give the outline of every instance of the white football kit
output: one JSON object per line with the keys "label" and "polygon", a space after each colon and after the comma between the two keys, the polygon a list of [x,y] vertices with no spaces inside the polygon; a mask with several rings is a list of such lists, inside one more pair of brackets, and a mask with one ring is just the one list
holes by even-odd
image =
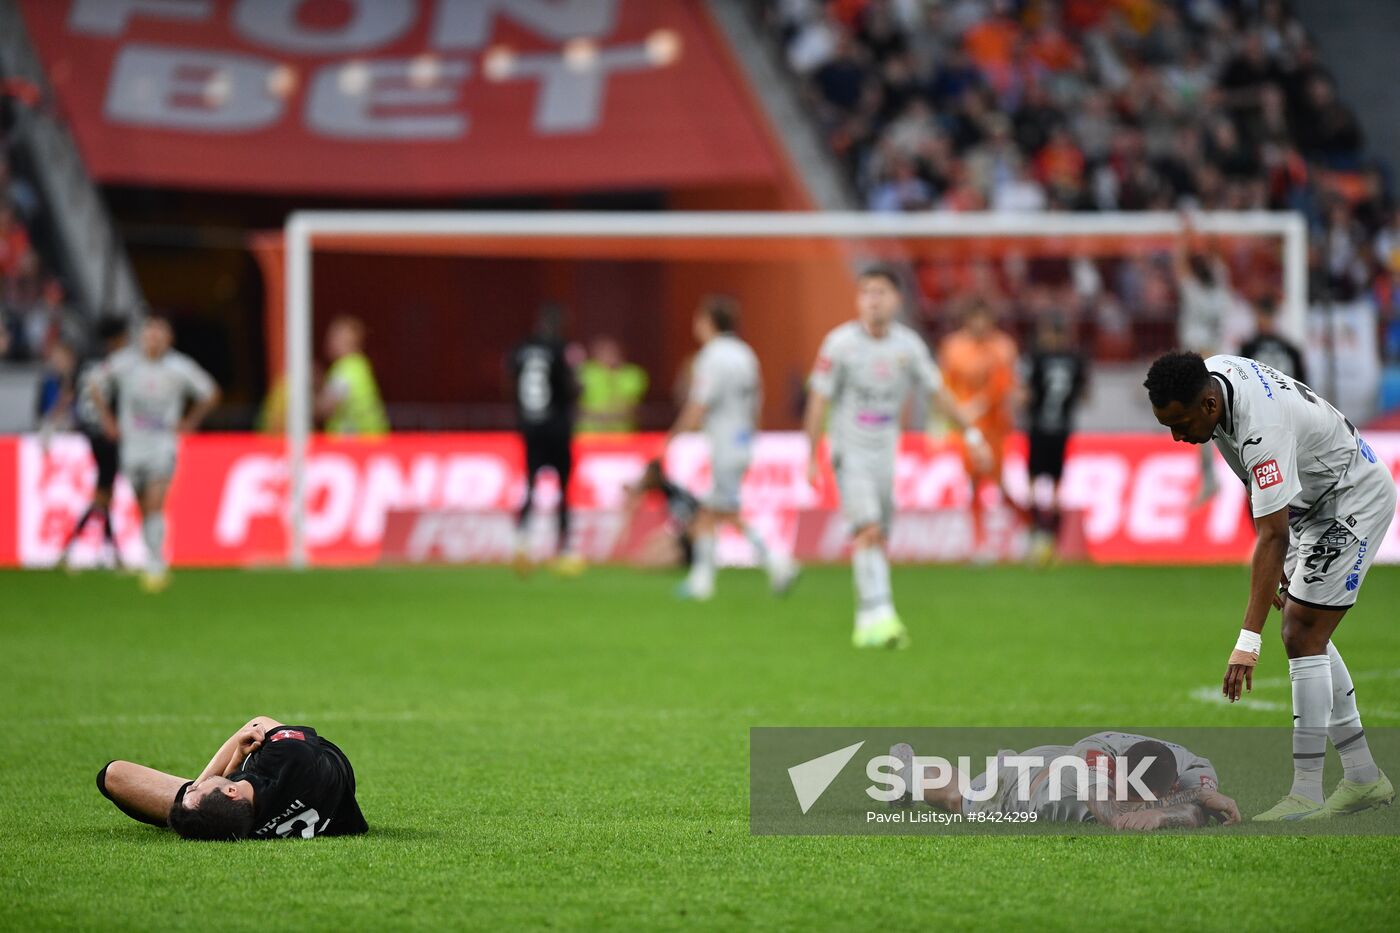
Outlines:
{"label": "white football kit", "polygon": [[[1109,782],[1117,781],[1112,764],[1137,743],[1145,741],[1161,742],[1173,753],[1178,777],[1167,795],[1203,788],[1214,791],[1218,788],[1218,777],[1211,762],[1178,744],[1141,735],[1117,732],[1099,732],[1072,745],[1050,745],[1034,747],[1023,752],[1004,750],[998,752],[998,791],[986,801],[963,800],[963,812],[1036,813],[1038,820],[1061,822],[1086,822],[1094,819],[1086,797],[1098,788],[1083,786],[1082,776],[1072,767],[1059,768],[1060,780],[1052,786],[1050,762],[1067,755],[1086,761],[1091,784],[1096,781],[1095,765],[1098,757],[1107,757]],[[1040,757],[1042,766],[1030,768],[1029,799],[1019,798],[1017,770],[1006,765],[1005,759],[1016,755]],[[984,773],[970,781],[969,789],[976,792],[987,788],[988,775]]]}
{"label": "white football kit", "polygon": [[1223,391],[1225,412],[1212,438],[1227,463],[1248,489],[1255,518],[1289,509],[1290,543],[1285,569],[1289,599],[1315,608],[1340,609],[1351,607],[1396,512],[1396,490],[1391,474],[1344,416],[1309,388],[1261,362],[1238,356],[1218,355],[1205,360],[1208,371]]}
{"label": "white football kit", "polygon": [[761,403],[761,383],[758,359],[748,344],[731,334],[719,334],[708,341],[696,356],[692,369],[691,400],[705,407],[704,428],[710,447],[712,484],[706,506],[719,512],[739,512],[742,479],[750,464],[758,410]]}
{"label": "white football kit", "polygon": [[888,535],[893,515],[894,472],[901,428],[901,411],[913,390],[931,393],[942,387],[941,375],[924,340],[911,328],[895,322],[883,338],[874,338],[859,322],[851,321],[836,328],[824,339],[810,381],[810,390],[830,400],[828,431],[831,459],[838,486],[843,516],[854,530],[878,523]]}
{"label": "white football kit", "polygon": [[209,398],[217,388],[211,376],[190,358],[174,350],[168,351],[158,359],[152,360],[135,348],[128,347],[114,354],[103,363],[96,377],[97,383],[108,399],[116,395],[122,471],[137,490],[152,482],[168,480],[174,472],[177,447],[177,430],[186,403],[191,397],[201,400]]}

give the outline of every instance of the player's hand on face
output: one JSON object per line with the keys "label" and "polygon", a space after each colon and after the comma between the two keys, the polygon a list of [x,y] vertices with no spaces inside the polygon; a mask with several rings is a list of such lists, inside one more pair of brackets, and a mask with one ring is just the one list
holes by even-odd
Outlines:
{"label": "player's hand on face", "polygon": [[1226,825],[1238,824],[1241,819],[1237,804],[1233,799],[1217,791],[1207,791],[1197,798],[1198,804],[1206,810],[1208,814]]}
{"label": "player's hand on face", "polygon": [[1243,692],[1252,692],[1252,676],[1254,668],[1253,664],[1230,663],[1227,668],[1222,685],[1222,694],[1232,703],[1240,699]]}

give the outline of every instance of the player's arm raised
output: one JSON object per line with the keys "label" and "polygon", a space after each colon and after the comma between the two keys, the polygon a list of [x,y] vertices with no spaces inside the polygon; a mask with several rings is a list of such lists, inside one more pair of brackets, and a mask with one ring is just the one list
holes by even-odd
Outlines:
{"label": "player's arm raised", "polygon": [[226,776],[234,772],[245,758],[260,747],[268,730],[277,728],[282,724],[269,716],[252,718],[225,741],[196,779],[201,780],[211,776]]}
{"label": "player's arm raised", "polygon": [[1250,594],[1239,638],[1230,656],[1222,686],[1222,693],[1233,703],[1240,698],[1242,691],[1252,691],[1252,673],[1258,661],[1262,633],[1270,609],[1274,604],[1279,582],[1283,575],[1289,540],[1288,510],[1287,506],[1255,520],[1257,536],[1251,564],[1251,579]]}

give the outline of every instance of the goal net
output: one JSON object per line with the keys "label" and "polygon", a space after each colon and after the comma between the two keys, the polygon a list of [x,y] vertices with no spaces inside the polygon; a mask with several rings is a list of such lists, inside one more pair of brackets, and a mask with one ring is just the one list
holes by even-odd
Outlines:
{"label": "goal net", "polygon": [[[1281,330],[1299,339],[1305,330],[1306,234],[1301,216],[1275,213],[1136,214],[930,214],[426,212],[313,212],[293,213],[283,233],[285,279],[281,315],[270,322],[274,372],[285,373],[288,473],[288,563],[303,567],[316,552],[308,533],[309,504],[317,494],[308,484],[308,452],[312,437],[314,334],[335,315],[379,312],[378,345],[414,348],[394,357],[422,379],[443,371],[468,371],[481,384],[498,379],[505,345],[524,336],[541,301],[562,301],[598,329],[608,329],[653,361],[653,383],[668,386],[692,346],[688,323],[703,295],[722,292],[739,299],[745,337],[756,347],[765,372],[765,425],[796,428],[804,376],[824,332],[852,315],[855,271],[874,260],[894,264],[907,284],[906,320],[933,342],[954,328],[963,308],[973,301],[987,302],[1024,346],[1041,318],[1053,314],[1070,323],[1079,347],[1106,371],[1140,369],[1140,360],[1175,345],[1178,292],[1172,257],[1180,250],[1219,257],[1239,309],[1226,334],[1248,337],[1251,301],[1276,302]],[[495,413],[455,423],[434,418],[432,407],[390,409],[397,429],[503,426],[497,393]],[[1112,422],[1113,389],[1096,402]],[[793,434],[764,443],[800,443]],[[802,493],[791,490],[788,505],[801,504]]]}

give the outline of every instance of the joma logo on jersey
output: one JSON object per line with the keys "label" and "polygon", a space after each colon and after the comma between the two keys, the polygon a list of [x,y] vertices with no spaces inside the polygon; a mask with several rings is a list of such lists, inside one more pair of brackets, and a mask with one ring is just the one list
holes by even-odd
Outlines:
{"label": "joma logo on jersey", "polygon": [[1279,484],[1283,482],[1283,477],[1276,458],[1257,465],[1253,469],[1254,474],[1258,488],[1262,490]]}

